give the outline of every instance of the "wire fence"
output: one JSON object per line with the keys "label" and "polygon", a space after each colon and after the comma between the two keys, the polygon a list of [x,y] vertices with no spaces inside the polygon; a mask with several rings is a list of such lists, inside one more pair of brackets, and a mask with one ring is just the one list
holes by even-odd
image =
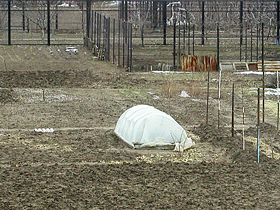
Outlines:
{"label": "wire fence", "polygon": [[55,0],[51,1],[43,0],[37,1],[25,0],[1,1],[0,8],[0,45],[21,44],[85,44],[100,58],[114,63],[129,70],[157,70],[182,69],[182,55],[217,56],[218,62],[235,61],[256,62],[260,59],[261,51],[261,38],[265,40],[265,60],[278,60],[278,54],[280,18],[279,0],[255,1],[248,0],[214,1],[196,1],[192,0],[176,2],[168,1],[128,1],[110,2],[86,0],[77,2],[67,7]]}

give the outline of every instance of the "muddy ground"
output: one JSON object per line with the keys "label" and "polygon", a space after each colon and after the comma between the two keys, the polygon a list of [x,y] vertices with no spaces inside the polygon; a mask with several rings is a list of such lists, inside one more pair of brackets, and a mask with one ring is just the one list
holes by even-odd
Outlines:
{"label": "muddy ground", "polygon": [[[0,209],[7,209],[277,209],[280,205],[280,189],[278,185],[279,174],[279,134],[276,128],[274,96],[266,96],[265,121],[260,124],[261,138],[261,148],[260,163],[257,163],[256,143],[257,139],[257,111],[256,88],[261,87],[261,75],[240,75],[229,72],[223,72],[222,83],[220,120],[218,116],[217,73],[211,73],[208,115],[208,124],[206,124],[207,74],[203,73],[166,74],[127,72],[110,64],[96,60],[88,51],[81,47],[78,54],[67,54],[60,45],[52,48],[53,55],[48,47],[36,47],[5,46],[0,61],[1,74],[0,81],[0,151]],[[113,130],[120,115],[127,109],[138,104],[151,105],[169,114],[186,129],[188,134],[196,143],[194,147],[182,153],[163,150],[134,150],[115,136]],[[235,83],[235,130],[232,137],[231,126],[232,83]],[[184,89],[191,97],[184,98],[179,96]],[[242,124],[242,107],[245,107],[245,125]],[[43,129],[54,129],[54,132],[36,132]],[[243,126],[246,143],[243,149]]]}

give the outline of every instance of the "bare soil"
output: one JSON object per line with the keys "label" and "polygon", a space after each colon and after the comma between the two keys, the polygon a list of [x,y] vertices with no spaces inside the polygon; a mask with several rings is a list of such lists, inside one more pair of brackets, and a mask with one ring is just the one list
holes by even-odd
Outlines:
{"label": "bare soil", "polygon": [[[52,47],[53,55],[48,47],[8,46],[1,50],[0,65],[1,70],[0,89],[0,204],[0,209],[225,209],[276,209],[280,207],[279,168],[279,133],[276,129],[275,105],[277,98],[270,96],[266,96],[265,121],[260,124],[261,142],[260,163],[257,163],[256,141],[257,133],[257,107],[256,88],[261,87],[261,75],[239,75],[228,72],[222,72],[221,112],[218,122],[218,73],[211,73],[208,115],[208,123],[206,123],[207,85],[207,73],[166,74],[127,72],[109,63],[96,60],[91,53],[80,46],[78,54],[67,54],[61,46]],[[188,134],[196,143],[194,147],[181,153],[165,150],[136,150],[131,148],[115,136],[113,130],[120,115],[127,109],[138,104],[150,105],[169,114],[186,129]],[[232,84],[235,83],[235,131],[231,133]],[[53,128],[54,132],[46,133],[34,131],[40,128]],[[185,98],[179,96],[184,89],[192,96]],[[245,107],[245,125],[242,124],[242,107]],[[246,144],[243,150],[243,127]]]}

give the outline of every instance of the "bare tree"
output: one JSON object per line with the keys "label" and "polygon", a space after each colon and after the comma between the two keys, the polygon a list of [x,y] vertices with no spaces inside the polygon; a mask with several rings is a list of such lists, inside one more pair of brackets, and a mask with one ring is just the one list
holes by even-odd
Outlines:
{"label": "bare tree", "polygon": [[133,25],[133,26],[135,29],[140,31],[141,37],[141,45],[144,46],[144,32],[145,26],[151,24],[150,18],[151,20],[151,15],[149,10],[145,11],[143,11],[139,8],[137,8],[137,11],[133,12],[130,16],[130,20],[129,20]]}
{"label": "bare tree", "polygon": [[[25,0],[18,0],[21,5],[25,4],[25,8],[32,8],[32,10],[26,9],[25,11],[25,15],[29,22],[34,24],[35,25],[41,30],[42,34],[42,39],[46,38],[45,37],[45,33],[47,28],[48,21],[47,12],[47,1],[45,0],[38,0],[30,2],[29,2]],[[57,15],[57,11],[50,13],[50,25],[52,21],[53,20],[54,20]],[[60,2],[59,0],[55,0],[51,1],[51,7],[56,7]]]}

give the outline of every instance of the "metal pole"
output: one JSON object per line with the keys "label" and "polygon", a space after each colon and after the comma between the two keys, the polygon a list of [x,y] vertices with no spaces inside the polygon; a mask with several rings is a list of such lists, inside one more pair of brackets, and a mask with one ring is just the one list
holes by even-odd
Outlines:
{"label": "metal pole", "polygon": [[56,9],[55,20],[55,28],[58,29],[58,5],[56,5]]}
{"label": "metal pole", "polygon": [[8,0],[8,45],[11,45],[11,0]]}
{"label": "metal pole", "polygon": [[128,19],[128,1],[126,0],[125,3],[124,7],[125,5],[125,12],[124,10],[125,14],[124,13],[125,16],[125,21],[129,20]]}
{"label": "metal pole", "polygon": [[90,35],[91,33],[90,37],[92,37],[90,39],[93,44],[94,40],[93,42],[94,30],[94,14],[91,10],[91,21],[90,22],[91,30]]}
{"label": "metal pole", "polygon": [[132,71],[132,23],[130,23],[130,71]]}
{"label": "metal pole", "polygon": [[243,150],[245,150],[245,114],[244,99],[244,95],[243,86],[242,89],[242,121],[243,127],[242,134],[243,146]]}
{"label": "metal pole", "polygon": [[260,88],[258,88],[258,100],[257,115],[257,159],[259,164],[260,145],[259,146],[260,141],[260,115],[259,111],[260,107]]}
{"label": "metal pole", "polygon": [[190,22],[189,22],[188,26],[187,30],[188,28],[188,55],[190,55],[190,30],[191,30],[190,26]]}
{"label": "metal pole", "polygon": [[122,31],[123,39],[122,37],[123,44],[122,42],[123,46],[122,45],[123,49],[123,53],[122,51],[123,59],[123,65],[122,66],[124,69],[125,65],[125,40],[126,42],[125,37],[125,33],[126,23],[128,22],[122,22],[122,27],[123,33]]}
{"label": "metal pole", "polygon": [[130,72],[129,67],[130,69],[130,41],[129,37],[130,33],[130,27],[128,22],[126,25],[126,32],[127,36],[126,34],[127,40],[127,68]]}
{"label": "metal pole", "polygon": [[27,32],[28,34],[30,30],[29,25],[29,18],[27,16]]}
{"label": "metal pole", "polygon": [[265,80],[264,82],[265,76],[264,61],[264,23],[262,23],[262,74],[263,72],[262,76],[262,80],[263,96],[263,114],[262,112],[263,116],[263,122],[265,122]]}
{"label": "metal pole", "polygon": [[176,20],[174,20],[173,27],[173,69],[175,69],[176,63]]}
{"label": "metal pole", "polygon": [[166,1],[164,1],[162,2],[163,12],[162,10],[163,14],[162,16],[163,26],[163,45],[166,45],[166,29],[167,25],[166,21],[167,17],[167,8]]}
{"label": "metal pole", "polygon": [[25,30],[25,0],[22,0],[22,26],[24,32]]}
{"label": "metal pole", "polygon": [[260,88],[258,88],[258,94],[257,109],[257,126],[259,126],[260,122]]}
{"label": "metal pole", "polygon": [[112,63],[115,63],[115,19],[113,19],[113,47],[112,45],[113,49],[111,50],[113,50],[112,54],[113,53]]}
{"label": "metal pole", "polygon": [[193,25],[193,55],[195,55],[195,49],[194,51],[195,45],[195,25]]}
{"label": "metal pole", "polygon": [[242,42],[243,32],[243,1],[240,1],[240,46],[242,46]]}
{"label": "metal pole", "polygon": [[279,108],[280,110],[279,102],[280,104],[279,99],[279,74],[277,70],[277,130],[279,130],[279,112],[280,111]]}
{"label": "metal pole", "polygon": [[51,34],[50,25],[50,0],[47,0],[47,43],[49,47],[51,43],[50,38],[50,32]]}
{"label": "metal pole", "polygon": [[119,67],[121,62],[120,61],[120,44],[121,40],[120,36],[121,32],[120,34],[121,26],[121,21],[119,18],[118,23],[118,65]]}
{"label": "metal pole", "polygon": [[96,46],[97,41],[96,43],[96,36],[97,32],[96,34],[97,24],[97,15],[95,11],[94,13],[94,28],[93,26],[94,30],[94,34],[93,41]]}
{"label": "metal pole", "polygon": [[210,81],[210,72],[208,68],[208,72],[206,73],[208,73],[207,82],[207,103],[206,118],[206,124],[208,124],[208,120],[209,116],[208,118],[209,112],[209,89],[210,83],[209,85]]}
{"label": "metal pole", "polygon": [[232,137],[234,137],[234,84],[233,82],[232,91],[232,128],[231,126]]}
{"label": "metal pole", "polygon": [[257,161],[259,164],[260,160],[260,128],[258,125],[257,130]]}
{"label": "metal pole", "polygon": [[204,45],[204,41],[205,31],[205,3],[206,2],[202,1],[202,33],[201,40],[201,44]]}
{"label": "metal pole", "polygon": [[184,45],[183,50],[184,55],[185,54],[186,48],[186,23],[184,24],[183,37],[183,47]]}
{"label": "metal pole", "polygon": [[221,77],[222,73],[220,69],[219,73],[219,77],[218,90],[218,129],[220,126],[220,117],[221,103]]}
{"label": "metal pole", "polygon": [[252,30],[253,26],[251,24],[251,41],[250,45],[251,49],[250,47],[251,51],[251,55],[250,58],[251,56],[250,60],[252,63],[253,55],[253,31]]}
{"label": "metal pole", "polygon": [[247,56],[248,46],[247,42],[248,40],[247,41],[248,36],[247,32],[248,28],[248,26],[246,23],[245,28],[245,62],[247,62],[247,60],[248,54]]}
{"label": "metal pole", "polygon": [[91,0],[87,0],[86,11],[86,38],[89,39],[90,35],[90,28],[91,12]]}
{"label": "metal pole", "polygon": [[180,28],[181,28],[180,21],[177,23],[179,23],[178,28],[178,55],[177,56],[178,60],[177,65],[180,66],[181,64],[181,59],[180,61],[181,55],[181,41]]}
{"label": "metal pole", "polygon": [[219,69],[220,63],[219,59],[220,55],[220,44],[219,39],[220,41],[219,36],[219,24],[217,24],[217,61],[216,70],[219,71],[220,67]]}
{"label": "metal pole", "polygon": [[259,51],[258,53],[259,49],[259,24],[257,24],[257,29],[255,30],[257,30],[256,45],[256,54],[257,52],[256,57],[256,61],[258,61],[259,57],[258,59],[259,55]]}
{"label": "metal pole", "polygon": [[111,20],[109,16],[107,19],[107,50],[106,48],[107,56],[107,60],[110,61],[110,53],[111,47],[109,46],[111,46],[110,42],[111,38],[110,40],[111,33],[110,32],[111,26],[110,28],[111,22]]}
{"label": "metal pole", "polygon": [[280,1],[278,0],[277,1],[277,45],[279,45],[280,39]]}

